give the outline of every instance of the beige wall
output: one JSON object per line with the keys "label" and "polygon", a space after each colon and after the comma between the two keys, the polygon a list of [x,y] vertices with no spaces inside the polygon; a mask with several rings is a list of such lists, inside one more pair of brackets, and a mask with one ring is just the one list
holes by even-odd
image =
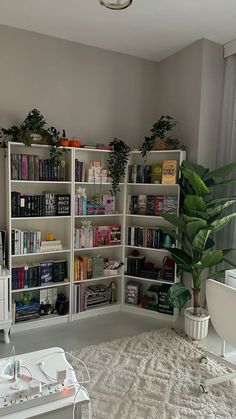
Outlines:
{"label": "beige wall", "polygon": [[189,46],[159,63],[159,93],[158,97],[159,101],[158,106],[162,113],[171,113],[180,123],[180,137],[182,141],[187,147],[187,153],[188,159],[210,167],[215,167],[216,161],[217,140],[218,136],[220,119],[224,69],[223,46],[204,39]]}
{"label": "beige wall", "polygon": [[[67,135],[79,137],[86,143],[94,143],[98,141],[107,142],[116,136],[124,139],[133,147],[138,146],[149,129],[153,120],[157,118],[156,103],[157,63],[129,56],[33,33],[0,25],[0,126],[8,126],[14,123],[19,123],[30,110],[35,107],[39,109],[50,123],[61,129],[66,129]],[[0,196],[4,196],[5,186],[3,153],[0,155]],[[5,201],[0,199],[0,229],[5,223]]]}

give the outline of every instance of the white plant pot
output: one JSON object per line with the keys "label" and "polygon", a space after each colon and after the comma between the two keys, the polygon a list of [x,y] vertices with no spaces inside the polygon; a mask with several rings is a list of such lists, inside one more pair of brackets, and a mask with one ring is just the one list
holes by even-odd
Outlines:
{"label": "white plant pot", "polygon": [[190,307],[186,309],[185,309],[184,313],[185,319],[185,333],[192,338],[197,340],[201,340],[205,338],[207,336],[208,332],[208,326],[210,317],[207,311],[208,310],[201,309],[201,313],[205,315],[201,317],[194,316],[192,313],[193,313],[193,309],[194,308]]}

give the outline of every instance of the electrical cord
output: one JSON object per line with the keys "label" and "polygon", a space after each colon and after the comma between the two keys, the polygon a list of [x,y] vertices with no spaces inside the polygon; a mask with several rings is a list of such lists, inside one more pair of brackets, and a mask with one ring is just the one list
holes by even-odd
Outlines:
{"label": "electrical cord", "polygon": [[[75,375],[77,383],[76,383],[78,387],[76,390],[74,397],[73,408],[72,418],[75,419],[76,405],[76,399],[78,394],[82,387],[82,384],[85,384],[90,382],[90,375],[87,367],[85,363],[81,360],[72,354],[68,352],[60,351],[55,351],[51,353],[43,355],[39,358],[30,361],[26,364],[21,366],[21,368],[25,368],[30,372],[28,368],[27,367],[31,364],[41,359],[44,359],[56,354],[64,354],[72,358],[81,364],[82,364],[85,369],[87,375],[87,379],[84,379],[84,376],[82,372],[82,381],[78,377],[79,371],[75,370],[73,367],[69,367],[66,369],[72,371]],[[38,364],[42,373],[51,381],[57,382],[57,378],[53,377],[49,374],[47,372],[44,367],[44,362],[42,361]],[[89,394],[86,388],[83,387],[83,390],[87,395],[89,401],[88,406],[89,419],[92,419],[92,408]]]}

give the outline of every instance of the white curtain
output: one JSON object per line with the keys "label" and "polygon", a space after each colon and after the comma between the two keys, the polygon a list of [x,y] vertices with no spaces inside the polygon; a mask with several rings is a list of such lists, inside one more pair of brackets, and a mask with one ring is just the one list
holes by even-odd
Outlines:
{"label": "white curtain", "polygon": [[[226,59],[225,68],[224,88],[222,106],[222,113],[221,126],[218,144],[217,161],[217,167],[236,161],[236,55],[232,55]],[[236,221],[231,220],[230,224],[217,235],[217,240],[218,248],[236,248]],[[224,188],[218,191],[220,196],[236,196],[236,184],[227,188],[227,190]],[[230,255],[230,259],[236,261],[236,252]],[[236,179],[236,171],[234,176]]]}

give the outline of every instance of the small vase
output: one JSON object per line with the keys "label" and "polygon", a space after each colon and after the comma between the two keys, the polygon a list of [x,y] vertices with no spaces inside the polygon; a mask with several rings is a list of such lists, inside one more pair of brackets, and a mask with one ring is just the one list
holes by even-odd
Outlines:
{"label": "small vase", "polygon": [[206,337],[208,333],[208,329],[209,321],[210,317],[207,311],[203,309],[199,309],[199,313],[203,315],[198,317],[193,315],[193,307],[189,308],[185,309],[184,313],[185,319],[185,333],[192,338],[197,340],[201,340],[205,338]]}

